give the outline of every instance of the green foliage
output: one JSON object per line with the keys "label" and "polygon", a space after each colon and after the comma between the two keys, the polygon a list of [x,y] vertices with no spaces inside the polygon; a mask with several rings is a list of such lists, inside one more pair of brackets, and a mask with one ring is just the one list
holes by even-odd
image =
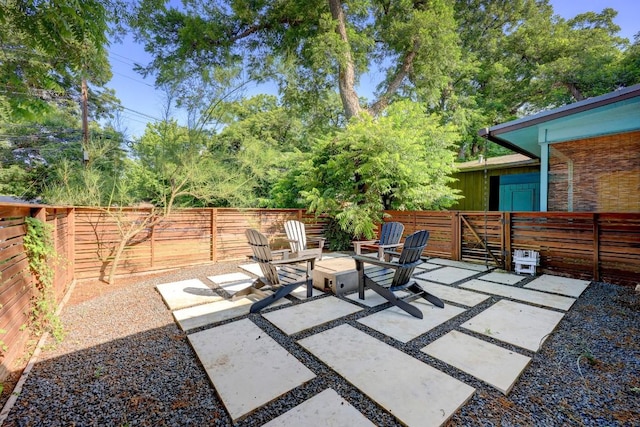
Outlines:
{"label": "green foliage", "polygon": [[56,308],[56,302],[53,288],[54,266],[59,260],[51,237],[52,227],[35,218],[26,218],[26,232],[23,241],[30,268],[36,280],[36,288],[32,300],[30,316],[30,323],[32,331],[38,336],[45,332],[50,332],[58,342],[63,339],[64,333],[59,317],[55,314]]}
{"label": "green foliage", "polygon": [[440,209],[451,205],[456,198],[454,191],[447,186],[454,168],[453,164],[455,153],[452,149],[456,140],[455,128],[440,125],[438,117],[427,115],[419,104],[405,101],[392,104],[383,116],[375,119],[368,115],[352,120],[346,129],[319,141],[310,159],[303,163],[298,180],[311,211],[336,217],[343,229],[355,237],[372,238],[377,223],[381,222],[384,209]]}

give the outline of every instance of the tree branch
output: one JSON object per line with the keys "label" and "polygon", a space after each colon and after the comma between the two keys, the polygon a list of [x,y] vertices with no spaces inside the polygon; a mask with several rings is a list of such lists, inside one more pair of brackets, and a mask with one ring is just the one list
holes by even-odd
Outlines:
{"label": "tree branch", "polygon": [[413,65],[414,60],[417,55],[417,49],[414,48],[412,51],[408,52],[394,77],[389,83],[385,92],[375,103],[373,103],[369,109],[370,113],[375,116],[387,107],[392,96],[397,92],[406,76],[407,76]]}

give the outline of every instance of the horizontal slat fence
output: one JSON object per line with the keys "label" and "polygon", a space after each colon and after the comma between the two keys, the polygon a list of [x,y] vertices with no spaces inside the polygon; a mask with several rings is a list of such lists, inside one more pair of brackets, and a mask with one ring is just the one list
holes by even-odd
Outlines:
{"label": "horizontal slat fence", "polygon": [[[405,236],[419,229],[430,230],[430,240],[424,254],[428,256],[485,263],[512,270],[511,254],[514,249],[531,249],[541,252],[540,272],[628,285],[640,283],[640,213],[469,212],[449,211],[387,211],[386,221],[399,221],[405,225]],[[57,252],[61,260],[55,266],[54,290],[59,301],[74,278],[103,278],[107,276],[120,235],[118,223],[130,226],[139,224],[152,213],[150,209],[128,208],[110,212],[93,208],[74,208],[16,204],[0,204],[0,327],[4,332],[0,338],[9,348],[3,355],[0,379],[7,373],[16,357],[21,357],[28,336],[21,326],[26,324],[34,283],[24,251],[25,217],[36,217],[50,224]],[[285,247],[284,220],[297,219],[306,223],[308,236],[323,236],[326,226],[325,221],[298,209],[254,209],[203,208],[177,210],[168,218],[153,226],[142,227],[126,247],[116,273],[120,275],[148,272],[212,262],[244,259],[251,253],[244,234],[246,228],[256,228],[268,236],[275,247]],[[485,243],[493,256],[485,251]]]}

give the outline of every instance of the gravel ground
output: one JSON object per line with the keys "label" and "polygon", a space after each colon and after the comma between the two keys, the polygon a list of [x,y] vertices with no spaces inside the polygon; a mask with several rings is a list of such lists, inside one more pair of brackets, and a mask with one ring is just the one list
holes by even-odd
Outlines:
{"label": "gravel ground", "polygon": [[[61,315],[67,335],[61,344],[47,346],[34,367],[4,426],[229,426],[233,425],[185,335],[175,324],[169,311],[154,288],[157,284],[197,277],[206,282],[206,276],[238,271],[234,263],[222,263],[158,275],[122,280],[115,288],[88,282],[78,284]],[[640,421],[640,297],[633,289],[593,282],[565,317],[537,354],[517,350],[534,358],[507,397],[485,384],[419,351],[424,346],[496,302],[492,299],[404,345],[367,329],[372,335],[475,387],[477,393],[448,421],[447,426],[521,426],[525,425],[548,426],[639,426]],[[316,378],[284,395],[240,421],[236,426],[255,426],[260,425],[330,386],[378,426],[400,426],[396,420],[317,359],[303,350],[294,341],[345,322],[364,330],[356,320],[372,312],[364,311],[289,338],[258,315],[247,316],[316,373]]]}

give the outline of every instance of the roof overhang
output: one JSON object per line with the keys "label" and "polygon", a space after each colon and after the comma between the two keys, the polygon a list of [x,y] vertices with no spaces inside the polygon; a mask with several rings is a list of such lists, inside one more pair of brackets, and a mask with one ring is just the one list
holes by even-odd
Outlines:
{"label": "roof overhang", "polygon": [[541,154],[541,145],[551,143],[590,138],[597,136],[628,132],[640,129],[640,84],[621,89],[604,95],[584,100],[555,109],[483,129],[478,132],[480,136],[519,153],[530,157],[539,159]]}

